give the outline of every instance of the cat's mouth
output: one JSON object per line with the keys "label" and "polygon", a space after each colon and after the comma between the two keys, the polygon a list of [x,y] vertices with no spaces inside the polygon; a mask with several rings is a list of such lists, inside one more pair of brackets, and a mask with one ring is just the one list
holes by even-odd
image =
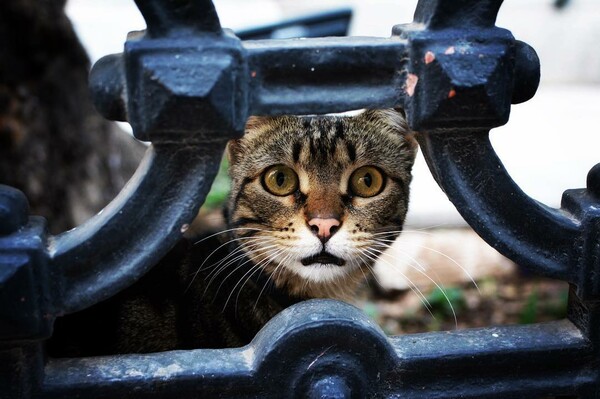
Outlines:
{"label": "cat's mouth", "polygon": [[307,266],[313,264],[333,264],[339,266],[344,266],[346,262],[344,260],[324,251],[319,253],[303,259],[301,261],[302,265]]}

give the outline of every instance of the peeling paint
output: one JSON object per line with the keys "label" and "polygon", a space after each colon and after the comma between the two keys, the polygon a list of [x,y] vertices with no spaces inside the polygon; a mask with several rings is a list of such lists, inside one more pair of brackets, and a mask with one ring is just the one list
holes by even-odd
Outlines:
{"label": "peeling paint", "polygon": [[183,224],[180,229],[180,231],[182,234],[186,232],[189,229],[190,225],[188,224]]}
{"label": "peeling paint", "polygon": [[247,349],[241,352],[245,362],[248,367],[252,367],[254,361],[255,355],[255,351],[253,347],[248,347]]}
{"label": "peeling paint", "polygon": [[141,371],[134,369],[130,369],[125,372],[125,375],[131,377],[143,377],[144,375]]}
{"label": "peeling paint", "polygon": [[455,47],[453,46],[449,46],[451,47],[448,47],[444,53],[444,54],[449,55],[451,55],[455,53]]}
{"label": "peeling paint", "polygon": [[321,352],[308,366],[306,370],[309,370],[320,358],[332,348],[336,346],[334,345],[332,345]]}
{"label": "peeling paint", "polygon": [[405,87],[405,92],[406,92],[408,96],[412,97],[414,94],[415,88],[418,82],[418,76],[414,74],[409,73],[407,75]]}
{"label": "peeling paint", "polygon": [[159,368],[156,371],[153,375],[155,377],[170,377],[174,374],[183,371],[183,368],[178,364],[175,363],[168,366]]}
{"label": "peeling paint", "polygon": [[435,54],[431,51],[427,51],[424,58],[425,64],[428,64],[434,61],[436,57],[435,58]]}

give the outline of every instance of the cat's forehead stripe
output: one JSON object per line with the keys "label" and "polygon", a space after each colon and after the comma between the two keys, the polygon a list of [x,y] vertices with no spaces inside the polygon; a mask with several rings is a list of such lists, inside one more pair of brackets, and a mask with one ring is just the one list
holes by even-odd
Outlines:
{"label": "cat's forehead stripe", "polygon": [[289,116],[268,118],[263,121],[263,125],[254,124],[249,134],[242,139],[242,147],[247,156],[243,168],[255,176],[268,166],[278,163],[287,164],[295,168],[304,168],[320,179],[328,176],[332,178],[353,165],[372,163],[394,174],[410,156],[410,146],[398,132],[392,129],[390,123],[384,122],[382,115],[376,118],[368,115],[364,117],[319,117],[303,117]]}
{"label": "cat's forehead stripe", "polygon": [[339,119],[337,119],[335,123],[335,137],[338,139],[344,139],[344,126],[341,120]]}
{"label": "cat's forehead stripe", "polygon": [[298,163],[299,159],[300,159],[300,155],[302,148],[302,144],[300,140],[296,140],[293,145],[292,154],[292,156],[294,163]]}
{"label": "cat's forehead stripe", "polygon": [[347,153],[349,158],[351,162],[355,162],[356,158],[356,148],[352,142],[347,141],[346,144]]}

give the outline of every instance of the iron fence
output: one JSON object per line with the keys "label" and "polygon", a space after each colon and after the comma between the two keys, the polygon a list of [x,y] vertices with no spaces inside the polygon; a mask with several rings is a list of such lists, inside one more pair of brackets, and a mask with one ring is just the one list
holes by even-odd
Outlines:
{"label": "iron fence", "polygon": [[[507,122],[511,105],[532,98],[539,82],[539,62],[533,49],[494,24],[502,0],[419,0],[413,23],[395,26],[391,38],[331,38],[242,41],[221,26],[211,1],[136,0],[148,26],[144,33],[130,34],[123,53],[100,59],[91,72],[91,87],[98,109],[109,119],[130,121],[136,137],[153,143],[127,188],[102,212],[77,229],[55,236],[46,235],[44,219],[28,216],[26,198],[16,189],[0,186],[0,396],[7,398],[131,398],[143,397],[312,398],[539,398],[543,397],[600,398],[599,381],[600,165],[590,170],[586,189],[566,191],[561,209],[551,209],[527,197],[510,178],[489,143],[488,130]],[[244,348],[199,350],[93,358],[53,359],[44,355],[43,342],[50,336],[55,316],[80,310],[109,297],[136,281],[174,245],[206,196],[227,140],[241,136],[246,118],[252,114],[303,114],[345,111],[365,107],[371,108],[404,107],[411,128],[420,132],[420,145],[435,179],[471,226],[491,245],[523,267],[535,273],[567,281],[571,284],[568,319],[550,323],[388,337],[366,316],[350,305],[330,300],[309,301],[287,308],[272,321]]]}

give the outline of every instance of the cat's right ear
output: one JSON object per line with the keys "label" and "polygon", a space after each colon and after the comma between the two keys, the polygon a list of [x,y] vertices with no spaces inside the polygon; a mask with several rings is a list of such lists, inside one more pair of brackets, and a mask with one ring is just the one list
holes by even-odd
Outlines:
{"label": "cat's right ear", "polygon": [[228,142],[226,150],[227,159],[229,164],[231,165],[237,163],[238,160],[241,152],[241,139],[233,139]]}
{"label": "cat's right ear", "polygon": [[273,117],[269,116],[250,116],[247,120],[246,122],[245,131],[246,134],[254,130],[256,130],[265,126],[269,125],[270,123],[273,119]]}
{"label": "cat's right ear", "polygon": [[[251,116],[246,120],[245,131],[245,136],[251,135],[261,130],[265,127],[270,125],[270,124],[274,117],[266,116]],[[236,163],[243,151],[244,147],[242,142],[243,138],[238,139],[233,139],[228,142],[227,150],[227,154],[228,160],[230,164]]]}

